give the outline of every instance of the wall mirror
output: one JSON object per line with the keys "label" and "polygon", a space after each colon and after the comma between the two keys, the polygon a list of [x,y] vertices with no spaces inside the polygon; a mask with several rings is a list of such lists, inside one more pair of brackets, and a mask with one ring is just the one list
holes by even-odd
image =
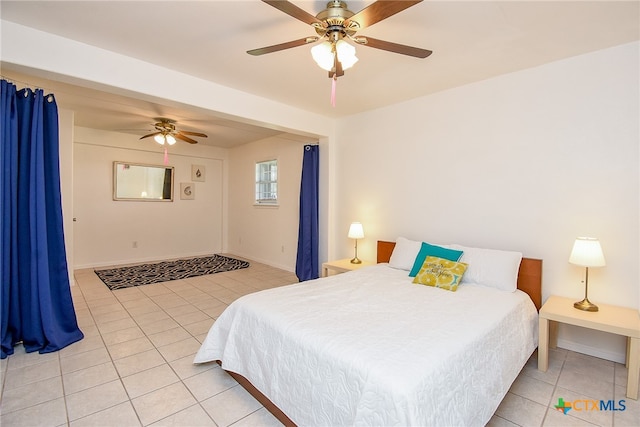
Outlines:
{"label": "wall mirror", "polygon": [[174,167],[156,165],[132,163],[118,161],[114,161],[113,168],[113,199],[123,201],[173,201],[173,187]]}

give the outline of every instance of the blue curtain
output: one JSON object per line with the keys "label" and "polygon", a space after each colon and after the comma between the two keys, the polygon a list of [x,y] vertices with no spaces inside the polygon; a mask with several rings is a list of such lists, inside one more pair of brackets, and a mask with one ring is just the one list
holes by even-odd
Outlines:
{"label": "blue curtain", "polygon": [[53,95],[44,95],[42,90],[23,89],[18,91],[13,83],[2,80],[0,91],[0,135],[1,139],[0,162],[2,169],[0,173],[1,202],[0,223],[2,258],[0,274],[1,280],[1,359],[13,354],[15,344],[22,342],[27,352],[53,352],[82,339],[83,335],[78,326],[71,296],[64,241],[60,184],[58,118],[57,105]]}
{"label": "blue curtain", "polygon": [[296,275],[300,281],[315,279],[319,277],[319,200],[319,147],[316,145],[305,145],[304,149],[300,197],[300,211],[297,258],[296,263]]}

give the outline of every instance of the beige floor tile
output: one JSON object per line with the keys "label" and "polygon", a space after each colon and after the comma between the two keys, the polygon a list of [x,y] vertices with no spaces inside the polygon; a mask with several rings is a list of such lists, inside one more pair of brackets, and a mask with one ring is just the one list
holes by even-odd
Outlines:
{"label": "beige floor tile", "polygon": [[64,391],[66,395],[72,394],[87,389],[109,382],[119,379],[118,374],[112,362],[110,361],[105,363],[94,366],[81,370],[65,374],[63,378]]}
{"label": "beige floor tile", "polygon": [[23,386],[32,383],[60,376],[61,375],[60,364],[59,360],[53,359],[46,362],[30,366],[9,370],[4,378],[4,389],[9,390]]}
{"label": "beige floor tile", "polygon": [[208,333],[212,326],[215,320],[209,317],[205,320],[204,320],[186,325],[184,327],[188,332],[194,336]]}
{"label": "beige floor tile", "polygon": [[48,426],[52,426],[65,425],[67,421],[67,416],[64,398],[63,397],[47,401],[43,403],[37,404],[24,409],[12,412],[1,411],[0,416],[0,425],[4,427]]}
{"label": "beige floor tile", "polygon": [[145,325],[151,325],[157,322],[162,320],[171,318],[167,313],[162,310],[156,310],[158,311],[147,312],[143,314],[134,315],[134,319],[138,325],[144,326]]}
{"label": "beige floor tile", "polygon": [[190,324],[201,321],[206,320],[214,321],[213,319],[202,311],[194,312],[177,316],[174,316],[174,320],[175,320],[180,324],[184,326]]}
{"label": "beige floor tile", "polygon": [[130,318],[130,314],[120,305],[120,309],[106,313],[98,315],[94,314],[93,317],[95,321],[98,325],[118,320]]}
{"label": "beige floor tile", "polygon": [[155,346],[159,347],[190,338],[191,334],[182,327],[178,327],[166,331],[150,335],[147,336]]}
{"label": "beige floor tile", "polygon": [[259,402],[254,399],[242,386],[237,386],[216,395],[206,400],[201,403],[203,407],[216,423],[219,427],[228,426],[258,410],[261,406]]}
{"label": "beige floor tile", "polygon": [[115,366],[121,378],[123,378],[154,367],[166,363],[165,359],[161,355],[156,349],[151,349],[143,352],[119,359],[114,361]]}
{"label": "beige floor tile", "polygon": [[500,417],[496,415],[494,415],[489,421],[486,426],[487,427],[518,427],[517,424],[513,423],[512,422]]}
{"label": "beige floor tile", "polygon": [[82,353],[88,351],[105,348],[104,342],[100,336],[86,336],[81,340],[76,342],[64,348],[59,351],[60,358],[63,358]]}
{"label": "beige floor tile", "polygon": [[191,394],[183,384],[179,382],[131,400],[133,405],[144,426],[160,420],[177,413],[197,403]]}
{"label": "beige floor tile", "polygon": [[593,399],[602,399],[606,400],[613,399],[614,390],[613,377],[613,370],[611,373],[611,382],[603,380],[600,375],[598,379],[597,379],[571,369],[567,369],[565,363],[565,367],[560,374],[557,385],[565,389],[572,390],[573,392],[582,393]]}
{"label": "beige floor tile", "polygon": [[561,411],[549,409],[545,418],[543,425],[545,427],[592,427],[595,425],[588,422],[575,417],[569,414],[565,414]]}
{"label": "beige floor tile", "polygon": [[143,331],[148,335],[150,335],[166,331],[180,326],[176,321],[169,317],[162,320],[140,326]]}
{"label": "beige floor tile", "polygon": [[124,342],[139,338],[144,337],[144,332],[137,326],[129,328],[107,333],[101,335],[104,342],[107,346]]}
{"label": "beige floor tile", "polygon": [[194,375],[184,380],[185,384],[197,400],[200,402],[238,385],[238,384],[232,377],[219,367]]}
{"label": "beige floor tile", "polygon": [[164,310],[169,316],[174,317],[195,312],[199,311],[198,308],[191,304],[187,304],[189,305],[183,305],[166,309]]}
{"label": "beige floor tile", "polygon": [[510,388],[510,392],[543,405],[547,407],[552,397],[554,386],[546,382],[524,375],[519,375]]}
{"label": "beige floor tile", "polygon": [[71,421],[79,419],[119,404],[128,401],[128,397],[124,388],[119,380],[116,380],[66,396],[68,415]]}
{"label": "beige floor tile", "polygon": [[130,401],[127,401],[103,410],[71,422],[69,427],[105,427],[109,426],[128,427],[136,427],[142,425],[139,420],[134,410]]}
{"label": "beige floor tile", "polygon": [[193,364],[194,355],[189,355],[170,362],[170,365],[176,374],[183,380],[205,371],[207,371],[218,367],[217,363],[213,362],[198,364]]}
{"label": "beige floor tile", "polygon": [[252,427],[256,426],[267,427],[278,427],[284,425],[278,421],[277,418],[264,408],[262,408],[244,417],[232,425],[235,427]]}
{"label": "beige floor tile", "polygon": [[507,393],[507,394],[497,409],[495,414],[520,426],[540,426],[544,418],[547,409],[545,406],[511,393]]}
{"label": "beige floor tile", "polygon": [[102,334],[107,333],[137,326],[133,319],[129,318],[124,318],[126,319],[122,319],[110,322],[105,323],[98,325],[98,328]]}
{"label": "beige floor tile", "polygon": [[[120,312],[124,311],[122,306],[120,302],[116,299],[110,299],[112,302],[108,304],[98,305],[92,304],[91,313],[94,317],[103,315],[115,312]],[[113,319],[116,320],[118,319]]]}
{"label": "beige floor tile", "polygon": [[154,296],[170,294],[173,292],[161,283],[156,283],[154,284],[146,285],[138,287],[144,294],[150,297]]}
{"label": "beige floor tile", "polygon": [[61,376],[56,377],[33,383],[9,390],[3,390],[1,407],[3,415],[20,410],[56,399],[63,397],[63,389]]}
{"label": "beige floor tile", "polygon": [[24,348],[21,344],[14,347],[14,354],[5,359],[6,361],[7,370],[17,369],[22,368],[27,366],[31,366],[50,361],[59,359],[59,352],[40,354],[37,352],[26,353]]}
{"label": "beige floor tile", "polygon": [[61,370],[63,375],[72,372],[88,368],[89,367],[112,361],[106,348],[105,347],[65,357],[60,359]]}
{"label": "beige floor tile", "polygon": [[112,359],[115,360],[153,349],[154,347],[150,340],[146,336],[144,337],[138,338],[128,341],[112,345],[107,348],[110,354]]}
{"label": "beige floor tile", "polygon": [[180,380],[168,364],[163,364],[158,366],[126,377],[122,379],[124,385],[130,398],[132,399],[180,381]]}
{"label": "beige floor tile", "polygon": [[168,362],[176,360],[186,356],[191,355],[196,353],[200,347],[201,343],[191,336],[190,338],[170,344],[163,346],[158,348],[158,350]]}
{"label": "beige floor tile", "polygon": [[[151,424],[152,427],[175,427],[179,426],[200,427],[217,426],[200,405],[193,405],[175,414]],[[254,424],[254,426],[260,426],[260,424]]]}
{"label": "beige floor tile", "polygon": [[144,314],[147,314],[155,312],[163,312],[162,308],[156,304],[149,300],[149,302],[132,308],[127,308],[127,310],[131,316],[135,318]]}

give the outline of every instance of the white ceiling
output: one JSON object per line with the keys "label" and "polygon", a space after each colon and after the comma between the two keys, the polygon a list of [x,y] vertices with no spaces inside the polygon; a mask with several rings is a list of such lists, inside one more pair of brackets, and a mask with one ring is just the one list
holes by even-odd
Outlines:
{"label": "white ceiling", "polygon": [[[258,0],[208,1],[2,1],[0,12],[2,19],[133,57],[329,117],[343,117],[488,78],[640,39],[640,1],[425,1],[359,32],[378,39],[429,49],[435,53],[424,60],[361,46],[357,47],[358,63],[337,80],[337,107],[330,106],[331,79],[311,59],[308,45],[256,57],[246,54],[247,50],[294,40],[316,34],[311,27]],[[186,130],[199,130],[216,136],[215,145],[231,146],[277,134],[273,131],[217,118],[212,113],[160,102],[150,103],[52,82],[42,87],[61,90],[55,94],[61,106],[75,109],[78,125],[121,131],[148,129],[153,117],[168,116],[179,121]],[[326,1],[294,1],[294,4],[314,15],[326,7]],[[356,13],[374,1],[353,0],[346,3]],[[2,64],[4,77],[12,72],[11,64]],[[33,77],[21,77],[34,84]]]}

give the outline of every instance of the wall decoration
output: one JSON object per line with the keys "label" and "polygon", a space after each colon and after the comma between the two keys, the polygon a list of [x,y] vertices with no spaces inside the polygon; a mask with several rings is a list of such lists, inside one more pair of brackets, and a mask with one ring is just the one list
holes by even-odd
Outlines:
{"label": "wall decoration", "polygon": [[180,186],[181,192],[180,190],[181,199],[186,200],[193,200],[195,197],[195,187],[194,183],[191,183],[187,182],[185,183],[181,183]]}
{"label": "wall decoration", "polygon": [[204,165],[192,165],[192,181],[204,182],[205,180],[205,174],[206,170]]}

